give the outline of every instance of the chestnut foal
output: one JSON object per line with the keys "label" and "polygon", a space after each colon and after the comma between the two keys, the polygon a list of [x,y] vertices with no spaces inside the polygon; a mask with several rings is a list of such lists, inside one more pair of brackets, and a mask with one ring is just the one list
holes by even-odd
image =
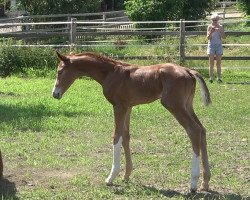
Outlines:
{"label": "chestnut foal", "polygon": [[115,122],[115,126],[113,138],[113,164],[110,174],[106,180],[106,184],[110,186],[120,171],[120,167],[121,145],[124,149],[126,162],[126,167],[124,179],[128,180],[133,168],[132,165],[131,154],[129,145],[130,137],[129,131],[130,115],[133,106],[152,102],[158,99],[160,99],[163,106],[170,111],[186,131],[191,141],[193,151],[191,177],[191,191],[196,191],[200,172],[200,151],[201,153],[203,168],[203,178],[202,189],[208,190],[209,186],[210,174],[206,143],[206,131],[193,110],[193,98],[195,93],[196,79],[200,82],[203,100],[206,106],[211,103],[210,94],[205,82],[201,75],[197,72],[171,63],[140,67],[111,59],[95,53],[85,53],[73,55],[63,55],[57,52],[57,55],[60,60],[57,73],[58,73],[52,93],[54,98],[60,99],[73,82],[79,77],[84,76],[90,77],[97,81],[102,86],[104,95],[109,102],[113,105]]}

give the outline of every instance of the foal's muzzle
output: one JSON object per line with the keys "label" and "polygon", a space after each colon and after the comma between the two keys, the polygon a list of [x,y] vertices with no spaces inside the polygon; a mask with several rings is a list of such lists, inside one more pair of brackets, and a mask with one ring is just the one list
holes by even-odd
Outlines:
{"label": "foal's muzzle", "polygon": [[52,94],[54,98],[59,99],[61,99],[61,94],[57,92],[53,92]]}
{"label": "foal's muzzle", "polygon": [[52,91],[52,96],[57,99],[61,99],[62,95],[61,88],[57,86],[54,86],[53,90]]}

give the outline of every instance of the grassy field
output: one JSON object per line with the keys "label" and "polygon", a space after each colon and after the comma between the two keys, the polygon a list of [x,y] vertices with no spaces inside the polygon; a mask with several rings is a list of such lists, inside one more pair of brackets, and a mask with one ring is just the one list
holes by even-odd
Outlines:
{"label": "grassy field", "polygon": [[[3,199],[165,199],[232,199],[250,199],[250,138],[249,134],[250,130],[250,70],[232,71],[223,70],[223,84],[208,84],[211,94],[213,103],[211,107],[203,107],[198,86],[194,103],[196,112],[207,129],[208,147],[212,175],[210,193],[199,192],[196,196],[187,194],[190,182],[190,167],[192,151],[189,140],[183,129],[169,113],[157,102],[133,108],[131,127],[131,142],[134,170],[129,183],[122,182],[121,176],[115,181],[115,185],[110,187],[106,186],[104,181],[110,171],[112,159],[112,149],[111,138],[113,126],[113,116],[112,107],[103,97],[101,87],[94,81],[87,79],[78,79],[60,101],[51,98],[51,92],[54,82],[54,78],[22,78],[13,76],[5,79],[0,79],[0,128],[1,148],[4,164],[4,178],[1,182],[0,191]],[[124,157],[121,165],[124,172]],[[202,72],[205,76],[208,72]]]}

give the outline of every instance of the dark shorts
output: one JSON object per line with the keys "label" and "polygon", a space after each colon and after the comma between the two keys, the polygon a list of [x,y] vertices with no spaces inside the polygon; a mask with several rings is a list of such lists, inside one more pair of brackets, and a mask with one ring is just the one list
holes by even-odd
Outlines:
{"label": "dark shorts", "polygon": [[223,49],[222,44],[208,44],[207,50],[207,54],[210,55],[223,55]]}

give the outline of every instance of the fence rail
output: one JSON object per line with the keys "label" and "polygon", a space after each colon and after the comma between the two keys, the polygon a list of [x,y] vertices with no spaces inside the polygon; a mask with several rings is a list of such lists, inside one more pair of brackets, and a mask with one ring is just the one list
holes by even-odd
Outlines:
{"label": "fence rail", "polygon": [[[185,51],[187,46],[186,41],[188,36],[206,35],[206,31],[191,31],[187,30],[187,25],[193,24],[203,26],[207,26],[208,21],[187,21],[183,20],[177,21],[163,21],[133,22],[125,21],[117,22],[104,21],[100,22],[96,21],[79,21],[75,18],[71,18],[71,21],[55,22],[44,22],[0,23],[0,28],[7,29],[11,27],[20,28],[20,31],[10,32],[7,31],[0,33],[0,37],[12,37],[20,39],[33,38],[39,38],[59,36],[65,36],[69,38],[70,44],[64,46],[72,46],[76,47],[81,46],[91,46],[89,45],[82,45],[76,44],[77,39],[81,37],[92,36],[90,37],[105,36],[115,36],[119,35],[134,36],[161,36],[168,35],[175,36],[179,38],[179,44],[175,44],[179,46],[179,60],[182,62],[186,60],[201,60],[208,59],[207,56],[186,56]],[[136,24],[164,24],[165,28],[148,29],[144,29],[136,28]],[[223,56],[223,59],[228,60],[250,60],[250,56]],[[240,36],[245,35],[250,35],[250,31],[226,31],[226,35],[236,35]],[[131,59],[140,59],[149,58],[149,56],[130,56]],[[227,44],[227,46],[250,46],[250,44]],[[250,21],[244,20],[239,20],[232,23],[249,23]],[[232,22],[223,21],[224,24]],[[207,44],[195,44],[202,46]],[[170,27],[167,26],[170,24],[174,25]],[[59,45],[54,45],[54,47],[55,47]],[[41,28],[36,28],[41,26]],[[51,48],[53,45],[50,45]]]}
{"label": "fence rail", "polygon": [[120,11],[104,12],[92,13],[88,13],[68,14],[63,14],[43,15],[29,15],[23,14],[16,17],[6,18],[0,19],[0,23],[8,23],[21,22],[28,22],[41,21],[43,20],[44,22],[49,21],[59,21],[66,21],[64,20],[70,21],[72,17],[73,18],[77,18],[79,20],[86,18],[86,20],[90,21],[92,17],[92,21],[97,20],[108,21],[112,19],[116,21],[120,21],[117,19],[124,17],[126,17],[124,11],[122,10]]}

